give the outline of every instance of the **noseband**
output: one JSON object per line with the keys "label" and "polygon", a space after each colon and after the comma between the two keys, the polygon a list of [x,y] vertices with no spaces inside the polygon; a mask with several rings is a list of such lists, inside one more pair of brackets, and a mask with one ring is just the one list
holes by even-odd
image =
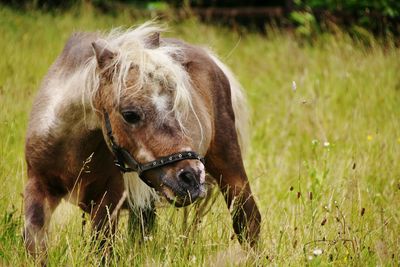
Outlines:
{"label": "noseband", "polygon": [[191,159],[195,159],[200,161],[204,164],[205,162],[203,157],[192,151],[185,151],[172,154],[168,156],[159,158],[153,161],[142,164],[135,160],[131,154],[124,148],[120,146],[116,143],[112,133],[112,129],[108,113],[104,111],[105,124],[107,135],[111,145],[111,148],[115,158],[114,163],[123,173],[130,172],[137,172],[139,176],[147,185],[151,186],[151,182],[142,176],[142,173],[149,170],[159,168],[163,166],[171,164],[182,160]]}

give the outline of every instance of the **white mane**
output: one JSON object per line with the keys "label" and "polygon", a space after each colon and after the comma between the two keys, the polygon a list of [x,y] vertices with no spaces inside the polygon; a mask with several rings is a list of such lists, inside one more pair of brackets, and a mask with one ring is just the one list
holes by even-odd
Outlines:
{"label": "white mane", "polygon": [[[127,30],[115,29],[102,38],[107,44],[107,48],[117,54],[110,65],[114,68],[112,81],[115,89],[115,100],[118,102],[124,90],[128,90],[133,95],[140,92],[144,85],[154,82],[148,79],[148,74],[151,73],[157,76],[157,80],[166,84],[174,82],[174,96],[172,110],[182,130],[185,130],[183,122],[189,111],[194,112],[190,95],[191,88],[190,77],[179,63],[174,59],[183,57],[182,48],[170,44],[162,43],[159,47],[153,48],[147,48],[149,44],[145,42],[154,34],[164,31],[163,28],[151,22],[147,22],[139,27]],[[89,100],[93,108],[93,100],[99,88],[99,75],[96,71],[97,63],[94,55],[86,65],[83,72],[86,77],[86,83],[84,93],[84,101]],[[130,69],[133,64],[138,67],[139,72],[138,79],[135,85],[129,88],[126,87],[126,83]]]}

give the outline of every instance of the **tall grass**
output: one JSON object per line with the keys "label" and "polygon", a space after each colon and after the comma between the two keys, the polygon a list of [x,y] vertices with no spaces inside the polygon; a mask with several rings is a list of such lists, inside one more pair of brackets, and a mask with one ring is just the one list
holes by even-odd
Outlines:
{"label": "tall grass", "polygon": [[[398,265],[400,261],[400,124],[400,50],[389,43],[382,44],[370,37],[366,45],[364,40],[355,40],[340,32],[321,35],[310,42],[303,42],[292,35],[271,29],[267,36],[251,33],[236,34],[224,28],[207,25],[192,19],[182,22],[169,21],[170,32],[166,34],[213,48],[230,65],[246,89],[252,111],[252,141],[246,160],[247,171],[264,220],[259,248],[255,251],[243,251],[231,237],[233,233],[229,214],[220,195],[211,210],[198,225],[189,227],[184,222],[184,211],[169,207],[159,208],[156,231],[144,242],[140,243],[127,235],[127,215],[123,213],[114,245],[113,257],[108,258],[109,263],[120,266],[147,265],[185,266],[190,265],[298,265]],[[32,100],[42,78],[72,31],[106,30],[118,26],[133,26],[144,20],[124,12],[115,16],[98,14],[88,9],[58,14],[41,13],[37,11],[21,12],[0,6],[0,184],[0,266],[27,266],[35,264],[25,252],[21,235],[23,225],[22,194],[26,176],[23,150],[25,129]],[[101,264],[100,256],[90,241],[89,226],[82,227],[81,213],[78,208],[63,203],[54,215],[49,238],[49,266],[81,266]],[[193,220],[194,206],[189,211],[189,220]]]}

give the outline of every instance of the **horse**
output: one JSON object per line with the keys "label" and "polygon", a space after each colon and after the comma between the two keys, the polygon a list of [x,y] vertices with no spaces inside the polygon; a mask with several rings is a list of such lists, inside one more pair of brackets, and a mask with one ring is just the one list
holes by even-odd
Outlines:
{"label": "horse", "polygon": [[148,22],[135,28],[123,29],[114,29],[107,33],[95,32],[79,32],[71,35],[61,53],[50,68],[43,80],[34,102],[27,129],[25,151],[28,178],[25,186],[24,197],[24,241],[27,251],[34,256],[47,250],[47,232],[52,213],[63,199],[77,205],[91,217],[93,232],[105,231],[109,235],[115,233],[119,211],[126,208],[142,219],[143,225],[148,228],[154,225],[156,201],[161,198],[178,207],[184,207],[205,196],[207,191],[205,184],[206,174],[213,177],[224,197],[228,208],[235,208],[232,213],[233,229],[240,243],[254,246],[259,238],[261,216],[250,187],[242,159],[242,152],[245,148],[248,115],[245,95],[240,85],[228,67],[221,62],[210,50],[176,39],[159,37],[165,29],[156,23]]}

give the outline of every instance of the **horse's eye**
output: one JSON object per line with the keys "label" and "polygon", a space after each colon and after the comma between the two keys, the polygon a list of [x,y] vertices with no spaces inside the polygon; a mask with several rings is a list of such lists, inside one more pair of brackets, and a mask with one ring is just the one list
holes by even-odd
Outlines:
{"label": "horse's eye", "polygon": [[141,119],[140,115],[136,112],[132,111],[126,111],[121,113],[125,121],[131,124],[135,124],[139,122]]}

